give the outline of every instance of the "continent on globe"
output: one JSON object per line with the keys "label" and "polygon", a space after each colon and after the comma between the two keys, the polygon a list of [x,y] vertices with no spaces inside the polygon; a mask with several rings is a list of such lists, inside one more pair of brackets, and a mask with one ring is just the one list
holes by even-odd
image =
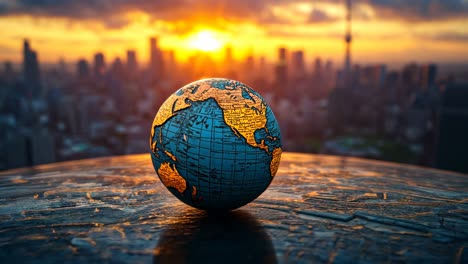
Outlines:
{"label": "continent on globe", "polygon": [[186,85],[174,93],[162,104],[153,121],[150,140],[151,154],[153,165],[162,182],[172,194],[188,205],[205,210],[228,210],[240,207],[254,200],[269,186],[278,169],[282,151],[280,128],[272,110],[258,93],[246,85],[234,80],[214,78],[200,80]]}

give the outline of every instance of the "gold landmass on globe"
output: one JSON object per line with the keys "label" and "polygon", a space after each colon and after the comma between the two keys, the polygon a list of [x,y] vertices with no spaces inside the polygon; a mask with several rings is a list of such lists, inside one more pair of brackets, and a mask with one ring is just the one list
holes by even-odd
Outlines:
{"label": "gold landmass on globe", "polygon": [[150,140],[151,148],[152,152],[158,156],[160,155],[157,155],[157,149],[156,147],[157,141],[153,141],[153,139],[151,136]]}
{"label": "gold landmass on globe", "polygon": [[175,115],[177,111],[190,107],[190,104],[186,102],[186,99],[196,102],[200,101],[204,101],[211,98],[215,100],[223,111],[224,120],[237,136],[243,136],[249,145],[263,149],[268,153],[268,149],[263,140],[260,144],[255,141],[254,133],[259,129],[266,129],[266,105],[260,97],[253,93],[246,91],[253,100],[241,100],[242,108],[233,103],[233,98],[243,98],[242,89],[236,89],[230,86],[226,86],[225,89],[218,89],[208,84],[203,84],[196,87],[191,86],[182,88],[182,95],[175,94],[171,96],[163,103],[154,120],[151,135],[152,139],[154,136],[154,128],[163,124],[170,118]]}
{"label": "gold landmass on globe", "polygon": [[275,148],[272,153],[272,159],[270,163],[270,169],[271,177],[273,177],[275,176],[277,172],[279,167],[282,150],[281,148]]}
{"label": "gold landmass on globe", "polygon": [[268,153],[268,150],[264,144],[259,144],[255,141],[254,132],[265,127],[267,119],[266,118],[265,111],[259,114],[255,110],[248,108],[239,108],[235,109],[229,109],[227,110],[223,109],[225,123],[233,130],[238,133],[246,139],[246,143],[254,147],[258,147],[267,151]]}
{"label": "gold landmass on globe", "polygon": [[181,195],[186,189],[186,181],[179,173],[174,165],[171,166],[171,164],[167,162],[162,162],[164,163],[161,163],[160,167],[157,172],[163,183],[167,188],[171,187],[175,188]]}
{"label": "gold landmass on globe", "polygon": [[194,186],[192,186],[192,200],[195,200],[196,198],[197,192],[197,188]]}
{"label": "gold landmass on globe", "polygon": [[[157,143],[158,142],[157,140],[153,140],[154,136],[154,126],[153,129],[151,131],[151,136],[150,140],[151,148],[152,152],[158,157],[159,157]],[[162,143],[162,133],[160,130],[159,135],[159,142]],[[168,153],[172,155],[172,153],[168,152],[166,154]],[[176,161],[174,158],[173,160]],[[175,158],[175,156],[173,157]],[[170,158],[172,159],[172,157]]]}
{"label": "gold landmass on globe", "polygon": [[177,159],[173,154],[166,150],[164,150],[164,153],[168,156],[174,161],[177,161]]}
{"label": "gold landmass on globe", "polygon": [[[176,111],[175,112],[174,107],[178,100],[180,102],[179,97],[175,96],[170,96],[161,106],[154,119],[152,124],[151,135],[151,141],[153,140],[154,134],[154,129],[156,126],[160,126],[164,124],[167,120],[173,116]],[[186,104],[182,109],[180,106],[178,110],[181,110],[190,106],[190,105]]]}

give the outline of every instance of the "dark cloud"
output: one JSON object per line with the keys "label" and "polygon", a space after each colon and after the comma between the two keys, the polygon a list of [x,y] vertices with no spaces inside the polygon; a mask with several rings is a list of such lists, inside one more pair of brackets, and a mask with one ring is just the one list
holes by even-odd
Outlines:
{"label": "dark cloud", "polygon": [[138,10],[150,13],[157,11],[163,11],[182,3],[182,0],[162,0],[154,1],[132,0],[51,0],[18,0],[12,3],[7,0],[0,0],[0,15],[27,15],[51,17],[60,17],[74,19],[91,19],[100,20],[112,17],[117,16],[126,11],[134,11]]}
{"label": "dark cloud", "polygon": [[468,34],[457,33],[453,32],[445,32],[441,33],[433,35],[419,35],[419,37],[426,39],[434,40],[439,41],[447,41],[464,42],[468,42]]}
{"label": "dark cloud", "polygon": [[266,31],[267,35],[272,36],[279,36],[289,38],[304,38],[308,39],[321,38],[326,38],[343,39],[343,35],[344,36],[342,32],[329,32],[325,33],[321,32],[298,32],[285,29],[280,29],[273,27],[272,28],[268,28]]}
{"label": "dark cloud", "polygon": [[333,17],[328,15],[328,14],[323,11],[319,9],[314,8],[311,12],[308,21],[310,23],[325,23],[337,21],[338,19],[337,17]]}
{"label": "dark cloud", "polygon": [[468,2],[465,0],[390,0],[369,0],[367,1],[376,11],[377,15],[383,18],[397,18],[409,21],[420,21],[437,20],[450,18],[463,17],[468,18]]}
{"label": "dark cloud", "polygon": [[[18,0],[12,3],[7,0],[0,0],[0,15],[26,15],[50,17],[58,17],[74,19],[85,19],[102,21],[105,25],[112,26],[121,26],[125,22],[122,17],[119,22],[115,18],[124,13],[130,11],[138,11],[146,13],[154,19],[161,19],[173,21],[201,17],[206,21],[210,18],[238,19],[255,17],[256,11],[263,9],[265,0],[240,1],[220,0],[222,1],[210,0],[201,1],[195,0],[159,0],[155,1],[147,0],[91,0]],[[112,21],[106,21],[112,18]]]}
{"label": "dark cloud", "polygon": [[[116,28],[121,27],[130,22],[123,14],[130,11],[139,11],[148,14],[153,20],[180,21],[190,21],[194,23],[208,23],[215,26],[224,24],[219,21],[251,21],[263,24],[286,24],[290,22],[268,13],[270,6],[300,1],[288,0],[15,0],[0,0],[0,16],[15,15],[24,15],[67,18],[73,20],[88,20],[99,21],[106,26]],[[374,10],[377,17],[385,19],[389,18],[410,21],[423,21],[444,19],[454,17],[468,17],[468,2],[464,0],[354,0],[353,3],[355,7],[361,4],[369,5]],[[332,22],[340,18],[331,16],[322,10],[314,8],[310,15],[308,23],[323,23]],[[330,3],[338,5],[344,5],[344,0],[317,0],[311,3]],[[355,9],[353,15],[357,19],[363,19]],[[190,25],[184,27],[190,28]]]}

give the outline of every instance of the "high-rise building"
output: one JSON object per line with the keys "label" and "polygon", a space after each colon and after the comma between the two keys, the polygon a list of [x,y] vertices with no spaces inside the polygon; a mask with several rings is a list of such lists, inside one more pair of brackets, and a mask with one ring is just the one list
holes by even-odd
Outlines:
{"label": "high-rise building", "polygon": [[150,60],[149,71],[153,81],[159,80],[163,75],[163,69],[164,71],[162,53],[158,45],[158,38],[156,37],[151,37],[150,40]]}
{"label": "high-rise building", "polygon": [[231,46],[227,46],[225,49],[225,65],[226,63],[228,67],[231,66],[232,66],[234,60],[233,57],[232,47]]}
{"label": "high-rise building", "polygon": [[77,63],[77,74],[78,78],[85,78],[89,77],[90,72],[89,71],[89,66],[88,62],[84,59],[80,59]]}
{"label": "high-rise building", "polygon": [[363,67],[363,68],[358,76],[354,76],[357,78],[357,83],[369,89],[376,89],[383,88],[384,84],[385,84],[386,72],[386,65],[381,64],[383,65],[371,65]]}
{"label": "high-rise building", "polygon": [[278,50],[278,59],[280,64],[286,64],[287,56],[287,52],[286,48],[282,47],[281,46]]}
{"label": "high-rise building", "polygon": [[433,64],[429,64],[421,66],[420,71],[420,87],[422,90],[426,91],[432,87],[435,83],[437,74],[437,65]]}
{"label": "high-rise building", "polygon": [[320,57],[318,57],[315,59],[314,68],[314,75],[315,79],[321,79],[323,76],[323,71],[322,62]]}
{"label": "high-rise building", "polygon": [[287,85],[288,78],[287,71],[287,55],[286,57],[287,52],[286,48],[282,47],[278,49],[278,61],[276,66],[275,67],[275,82],[278,88],[277,91],[277,95],[281,96],[284,91],[278,89],[281,87]]}
{"label": "high-rise building", "polygon": [[23,65],[24,81],[27,94],[31,96],[36,97],[40,96],[42,91],[41,92],[40,74],[38,60],[36,51],[35,51],[30,48],[29,41],[26,39],[23,46]]}
{"label": "high-rise building", "polygon": [[11,62],[10,61],[6,61],[4,64],[4,75],[6,76],[14,74],[13,66]]}
{"label": "high-rise building", "polygon": [[123,75],[124,71],[124,67],[122,62],[120,58],[118,57],[116,57],[113,62],[112,65],[111,70],[114,76],[118,78],[121,78]]}
{"label": "high-rise building", "polygon": [[259,60],[259,69],[258,69],[261,73],[262,75],[265,74],[266,66],[266,60],[265,56],[261,56]]}
{"label": "high-rise building", "polygon": [[267,96],[267,92],[269,97],[270,96],[272,91],[270,90],[272,85],[268,85],[270,80],[267,78],[271,77],[271,75],[268,70],[266,60],[264,56],[262,56],[257,60],[259,60],[258,64],[256,68],[254,79],[255,77],[255,79],[252,85],[255,89],[256,91],[260,92],[260,94]]}
{"label": "high-rise building", "polygon": [[388,101],[392,103],[393,103],[397,102],[398,96],[398,92],[400,76],[398,72],[394,71],[392,71],[387,74],[387,76],[385,80],[385,93]]}
{"label": "high-rise building", "polygon": [[94,72],[95,76],[103,76],[105,72],[106,69],[105,58],[103,53],[99,52],[100,53],[96,53],[94,57]]}
{"label": "high-rise building", "polygon": [[291,58],[292,74],[295,80],[306,78],[305,77],[306,73],[304,59],[304,53],[302,50],[298,50],[293,52]]}
{"label": "high-rise building", "polygon": [[42,164],[51,163],[56,161],[55,150],[55,144],[53,135],[49,133],[48,129],[36,129],[36,133],[30,137],[30,153],[31,157],[32,165],[37,165]]}
{"label": "high-rise building", "polygon": [[20,133],[11,133],[6,137],[4,150],[6,151],[6,166],[8,169],[28,166],[32,165],[31,162],[31,155],[28,155],[28,138]]}
{"label": "high-rise building", "polygon": [[5,81],[7,81],[7,83],[12,83],[15,78],[15,71],[14,71],[12,63],[10,61],[6,61],[4,64],[4,70],[2,74]]}
{"label": "high-rise building", "polygon": [[333,74],[333,62],[331,60],[327,60],[325,64],[325,75],[330,76]]}
{"label": "high-rise building", "polygon": [[127,50],[127,62],[126,64],[127,70],[129,73],[133,73],[137,71],[138,67],[137,59],[136,55],[136,51],[134,50]]}
{"label": "high-rise building", "polygon": [[458,172],[468,173],[468,167],[466,151],[466,147],[468,144],[468,137],[466,136],[468,129],[468,101],[465,99],[468,98],[468,85],[461,83],[448,85],[443,96],[439,117],[440,121],[436,123],[435,146],[436,144],[435,159],[435,167],[442,169],[460,171]]}
{"label": "high-rise building", "polygon": [[376,71],[376,81],[378,88],[382,88],[384,87],[387,75],[387,67],[385,64],[375,65]]}
{"label": "high-rise building", "polygon": [[284,98],[286,94],[288,82],[288,77],[287,56],[287,52],[286,48],[282,47],[278,49],[278,61],[276,65],[275,66],[275,70],[274,74],[275,78],[275,95],[280,98]]}
{"label": "high-rise building", "polygon": [[165,76],[170,79],[173,80],[173,79],[177,73],[176,72],[176,63],[175,54],[174,50],[165,50],[167,51],[163,51],[162,61],[164,62],[164,76]]}
{"label": "high-rise building", "polygon": [[238,79],[237,74],[235,71],[236,67],[235,66],[235,62],[233,56],[233,51],[231,46],[226,46],[224,53],[226,53],[224,55],[225,77],[234,79]]}
{"label": "high-rise building", "polygon": [[244,68],[244,77],[246,82],[252,82],[252,80],[256,77],[254,76],[255,70],[255,65],[254,56],[251,54],[249,54],[246,58],[245,64],[243,68]]}
{"label": "high-rise building", "polygon": [[34,127],[32,130],[26,133],[13,133],[7,136],[6,147],[7,156],[6,163],[7,168],[12,168],[30,166],[54,162],[56,161],[55,152],[55,144],[53,135],[51,135],[45,127]]}
{"label": "high-rise building", "polygon": [[60,75],[66,75],[67,73],[67,65],[64,58],[62,57],[61,57],[58,62],[57,64],[58,68],[59,69],[57,69]]}
{"label": "high-rise building", "polygon": [[324,82],[324,87],[327,92],[332,89],[334,88],[335,80],[334,76],[333,63],[329,58],[325,63],[323,70]]}
{"label": "high-rise building", "polygon": [[418,65],[413,63],[407,65],[405,65],[402,71],[401,82],[402,80],[402,91],[399,92],[401,96],[406,97],[412,93],[418,90],[419,83],[420,77],[420,70]]}

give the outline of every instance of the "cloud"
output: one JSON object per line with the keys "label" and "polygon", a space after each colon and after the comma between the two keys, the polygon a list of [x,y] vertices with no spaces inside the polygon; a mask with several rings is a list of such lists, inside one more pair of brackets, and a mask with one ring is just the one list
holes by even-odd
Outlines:
{"label": "cloud", "polygon": [[[106,25],[112,26],[116,22],[107,23],[107,19],[118,16],[129,11],[139,11],[147,14],[155,19],[176,20],[203,15],[205,20],[209,20],[209,16],[216,18],[221,16],[228,19],[233,18],[239,18],[253,16],[257,10],[263,9],[263,0],[245,1],[236,1],[224,0],[220,1],[210,0],[201,1],[191,0],[159,0],[155,1],[147,0],[101,0],[97,1],[93,0],[17,0],[15,3],[8,0],[0,0],[0,15],[25,15],[49,17],[57,17],[77,20],[84,19],[102,21]],[[116,23],[119,26],[123,23]]]}
{"label": "cloud", "polygon": [[449,18],[468,17],[468,1],[464,0],[413,0],[409,1],[405,0],[369,0],[367,1],[373,8],[379,17],[384,18],[394,18],[401,19],[412,22],[432,20],[441,20]]}
{"label": "cloud", "polygon": [[[45,17],[56,17],[68,19],[73,21],[86,20],[97,21],[109,28],[120,28],[132,22],[123,14],[134,11],[145,13],[153,20],[198,22],[213,25],[221,25],[221,21],[249,21],[259,24],[290,24],[291,20],[285,19],[277,14],[268,13],[272,6],[279,7],[299,3],[305,3],[305,1],[295,0],[152,0],[18,0],[14,1],[8,0],[0,0],[0,16],[19,15],[25,15]],[[358,7],[364,5],[369,6],[375,19],[394,19],[415,22],[434,20],[441,20],[456,17],[468,17],[468,1],[462,0],[354,0],[353,18],[360,19],[365,17]],[[304,23],[330,23],[342,18],[336,14],[332,15],[318,8],[318,4],[336,5],[341,10],[344,6],[344,0],[317,0],[310,3],[315,6],[311,11],[309,17],[305,19]]]}
{"label": "cloud", "polygon": [[419,34],[418,37],[425,39],[427,39],[439,41],[447,41],[464,42],[468,42],[468,34],[464,34],[455,32],[442,32],[440,33],[431,35],[423,34],[425,35]]}
{"label": "cloud", "polygon": [[310,39],[317,38],[327,38],[342,39],[344,35],[340,32],[299,32],[285,29],[281,29],[274,27],[272,28],[268,28],[267,31],[267,35],[274,36],[278,36],[290,38],[306,38]]}
{"label": "cloud", "polygon": [[181,3],[183,0],[162,0],[154,1],[132,0],[101,0],[97,1],[91,0],[17,0],[15,3],[8,0],[0,0],[0,15],[27,15],[45,17],[52,17],[65,18],[73,20],[94,20],[103,22],[104,25],[111,27],[115,26],[119,27],[129,22],[124,19],[121,15],[126,12],[131,11],[141,11],[151,13],[156,11],[161,12]]}
{"label": "cloud", "polygon": [[308,21],[308,23],[325,23],[334,22],[338,20],[338,18],[336,17],[329,16],[328,14],[323,11],[319,9],[314,8],[311,12]]}

